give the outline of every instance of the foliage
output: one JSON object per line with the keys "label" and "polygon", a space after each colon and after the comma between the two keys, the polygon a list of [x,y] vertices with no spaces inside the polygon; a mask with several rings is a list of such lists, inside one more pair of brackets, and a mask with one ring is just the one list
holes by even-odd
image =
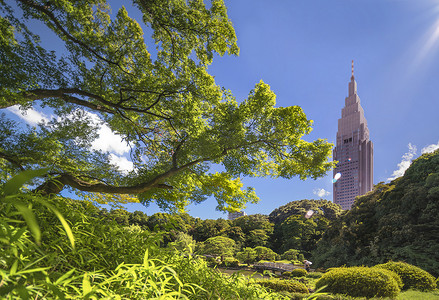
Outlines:
{"label": "foliage", "polygon": [[205,220],[197,220],[196,224],[191,228],[190,233],[198,242],[204,241],[211,237],[219,236],[220,235],[224,235],[226,230],[228,230],[230,226],[230,220],[218,219],[216,220],[208,219]]}
{"label": "foliage", "polygon": [[316,288],[317,288],[327,285],[325,291],[344,294],[355,297],[395,297],[399,294],[400,289],[391,271],[376,268],[358,267],[352,267],[348,268],[332,268],[319,279],[316,283]]}
{"label": "foliage", "polygon": [[196,247],[196,241],[190,235],[183,232],[178,232],[176,236],[176,238],[173,247],[180,252],[184,253],[193,254],[194,251]]}
{"label": "foliage", "polygon": [[255,249],[248,247],[246,247],[236,254],[236,258],[240,261],[244,263],[249,264],[254,263],[257,259],[258,255]]}
{"label": "foliage", "polygon": [[257,282],[257,283],[270,289],[277,292],[284,291],[296,293],[308,294],[309,293],[308,289],[304,284],[297,281],[292,280],[276,279],[272,279],[270,280],[261,280]]}
{"label": "foliage", "polygon": [[233,257],[236,251],[236,246],[235,242],[231,239],[226,237],[220,236],[216,236],[218,237],[213,237],[208,239],[200,244],[197,253],[201,254],[217,256],[221,256],[221,260],[223,261],[225,257]]}
{"label": "foliage", "polygon": [[233,220],[232,222],[232,226],[241,228],[245,238],[243,243],[245,247],[250,247],[263,246],[268,247],[268,242],[273,232],[273,224],[269,222],[268,216],[260,214],[254,214],[240,217]]}
{"label": "foliage", "polygon": [[175,271],[179,274],[182,282],[191,282],[196,283],[204,289],[196,292],[198,293],[189,299],[223,299],[227,300],[238,299],[270,299],[275,300],[288,299],[283,297],[276,293],[268,292],[260,286],[254,283],[255,279],[246,277],[236,273],[230,276],[211,268],[207,268],[205,263],[201,260],[188,258],[186,259],[181,259],[175,256],[172,258],[175,259],[174,266]]}
{"label": "foliage", "polygon": [[299,250],[291,249],[290,249],[286,251],[281,255],[281,258],[285,260],[296,261],[298,258]]}
{"label": "foliage", "polygon": [[260,246],[258,246],[254,248],[254,249],[256,253],[256,260],[259,261],[261,260],[274,261],[279,257],[279,255],[271,249],[266,247]]}
{"label": "foliage", "polygon": [[[284,252],[290,249],[296,249],[303,253],[309,258],[310,252],[315,249],[316,245],[329,225],[330,220],[335,220],[341,213],[341,208],[329,201],[325,200],[301,200],[291,202],[274,210],[269,217],[270,221],[275,223],[272,240],[273,248],[279,249]],[[312,217],[308,219],[304,217],[306,212],[311,209],[315,211]]]}
{"label": "foliage", "polygon": [[389,270],[399,275],[402,280],[404,290],[412,289],[424,291],[434,290],[436,287],[436,279],[432,275],[418,267],[402,262],[396,262],[390,261],[384,264],[375,265],[375,267]]}
{"label": "foliage", "polygon": [[279,207],[272,211],[269,215],[269,220],[275,224],[280,224],[286,220],[289,217],[293,215],[300,215],[304,216],[308,210],[313,210],[315,216],[324,216],[329,220],[333,221],[339,217],[342,213],[341,207],[331,201],[325,200],[313,200],[303,199],[305,200],[292,201],[284,205]]}
{"label": "foliage", "polygon": [[322,277],[323,273],[319,272],[311,272],[307,273],[306,277],[308,278],[312,278],[317,279],[321,277]]}
{"label": "foliage", "polygon": [[[231,299],[241,296],[245,299],[282,299],[282,296],[269,292],[257,285],[248,285],[252,281],[239,276],[226,277],[215,270],[208,268],[203,261],[184,256],[170,248],[159,248],[159,235],[144,231],[140,225],[122,226],[113,220],[102,216],[101,211],[87,201],[76,201],[66,198],[56,197],[42,199],[64,214],[65,218],[51,210],[44,210],[37,206],[41,201],[40,196],[35,194],[13,194],[17,190],[8,192],[9,185],[4,185],[1,190],[0,207],[0,241],[2,248],[0,255],[0,271],[1,279],[0,294],[2,298],[39,299],[164,299],[210,299],[214,298]],[[76,251],[68,240],[66,228],[71,227],[74,236]],[[19,203],[26,203],[26,208],[19,214],[13,205]],[[41,236],[33,235],[31,228],[36,225],[40,228]],[[60,216],[71,225],[65,228],[60,225]],[[37,222],[25,222],[31,214],[35,214]]]}
{"label": "foliage", "polygon": [[292,215],[282,222],[282,223],[275,226],[274,236],[276,240],[274,243],[276,248],[286,251],[290,249],[298,249],[308,257],[310,253],[316,246],[317,242],[322,236],[325,230],[327,229],[329,222],[325,217],[321,216],[317,218],[306,219],[304,216],[298,215]]}
{"label": "foliage", "polygon": [[439,229],[439,199],[435,192],[439,171],[439,150],[432,153],[424,154],[414,161],[403,176],[388,184],[380,183],[375,186],[374,190],[363,196],[358,197],[351,210],[332,223],[331,227],[327,230],[312,255],[317,266],[328,267],[346,265],[350,266],[364,264],[369,266],[390,261],[404,261],[422,268],[435,276],[439,276],[439,237],[437,233]]}
{"label": "foliage", "polygon": [[226,267],[238,267],[239,265],[239,260],[236,259],[231,257],[227,257],[229,258],[225,258],[221,265],[221,266]]}
{"label": "foliage", "polygon": [[307,276],[308,272],[304,269],[298,268],[297,269],[293,269],[291,272],[291,277],[302,277]]}
{"label": "foliage", "polygon": [[[18,0],[14,6],[0,0],[0,108],[47,109],[53,117],[31,127],[11,120],[4,114],[0,119],[0,162],[3,171],[2,180],[21,171],[39,167],[51,167],[48,177],[36,181],[39,185],[37,190],[45,194],[58,194],[68,186],[83,197],[102,202],[139,201],[147,205],[155,201],[162,209],[182,212],[189,203],[200,203],[211,195],[217,199],[217,209],[235,211],[259,200],[253,188],[243,188],[241,177],[319,178],[334,166],[328,160],[333,146],[325,140],[305,141],[302,136],[311,132],[312,124],[299,106],[276,107],[276,96],[265,82],[256,83],[246,99],[236,100],[230,92],[216,84],[208,69],[215,56],[239,54],[236,35],[222,0],[211,0],[209,4],[198,0],[183,1],[179,0],[157,1],[136,0],[111,8],[106,0],[86,0],[80,1],[60,0],[44,3],[40,1]],[[122,139],[133,165],[132,170],[120,170],[115,161],[118,156],[105,150],[97,150],[96,142],[103,124]],[[35,30],[51,37],[50,44],[43,43]],[[225,172],[215,172],[211,169],[214,164],[223,165]],[[59,44],[58,51],[52,51],[53,44]],[[136,20],[128,15],[132,13],[141,17]],[[140,23],[149,29],[144,33]]]}

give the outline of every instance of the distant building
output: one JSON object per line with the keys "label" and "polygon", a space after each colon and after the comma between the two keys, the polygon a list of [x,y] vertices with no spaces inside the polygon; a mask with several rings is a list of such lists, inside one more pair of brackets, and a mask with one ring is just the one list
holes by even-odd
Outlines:
{"label": "distant building", "polygon": [[352,60],[352,75],[349,84],[349,93],[345,100],[345,105],[342,111],[342,115],[338,122],[338,128],[336,146],[333,151],[334,160],[339,162],[333,172],[334,177],[333,184],[333,199],[334,203],[341,205],[342,209],[347,210],[351,208],[356,196],[362,195],[372,190],[373,184],[373,144],[369,139],[369,132],[363,109],[360,104],[360,99],[357,93],[357,84],[354,77],[353,64]]}
{"label": "distant building", "polygon": [[247,214],[243,211],[239,211],[241,212],[229,212],[228,215],[228,220],[233,220],[237,218],[242,216],[246,216]]}

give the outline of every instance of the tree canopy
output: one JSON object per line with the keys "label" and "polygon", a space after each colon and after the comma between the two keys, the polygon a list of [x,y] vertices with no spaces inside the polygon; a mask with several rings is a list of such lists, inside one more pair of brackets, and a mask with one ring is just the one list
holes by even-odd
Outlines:
{"label": "tree canopy", "polygon": [[[211,195],[217,199],[219,210],[236,210],[258,199],[252,188],[244,189],[240,177],[257,176],[315,178],[322,176],[333,166],[328,160],[333,146],[325,140],[305,141],[302,137],[311,131],[312,124],[299,106],[275,107],[276,96],[267,84],[260,80],[246,99],[235,99],[231,92],[217,84],[207,70],[215,56],[238,55],[237,38],[223,1],[213,0],[207,5],[201,0],[133,1],[130,8],[111,8],[105,0],[57,1],[19,0],[0,2],[0,110],[19,106],[23,111],[32,108],[49,110],[53,117],[34,126],[18,124],[3,114],[0,121],[0,161],[2,181],[22,170],[49,167],[51,172],[38,183],[37,191],[46,194],[56,194],[68,187],[85,195],[122,195],[133,196],[146,205],[155,201],[162,209],[181,210],[191,202],[201,202]],[[100,124],[104,124],[120,136],[129,148],[133,169],[124,173],[112,162],[110,153],[91,147],[97,138]],[[52,42],[62,44],[63,51],[55,50],[41,40],[34,28],[41,28],[41,23],[54,37]],[[136,9],[143,18],[136,20],[129,16],[129,9]],[[219,172],[211,168],[216,164],[222,165],[224,170]]]}
{"label": "tree canopy", "polygon": [[414,161],[403,176],[387,184],[380,183],[375,186],[373,191],[357,198],[352,208],[338,219],[327,229],[312,256],[316,264],[326,267],[345,265],[357,265],[361,264],[372,265],[390,260],[397,261],[404,261],[421,267],[436,276],[439,274],[439,222],[437,216],[439,212],[439,195],[438,191],[439,179],[439,149],[432,153],[426,153]]}

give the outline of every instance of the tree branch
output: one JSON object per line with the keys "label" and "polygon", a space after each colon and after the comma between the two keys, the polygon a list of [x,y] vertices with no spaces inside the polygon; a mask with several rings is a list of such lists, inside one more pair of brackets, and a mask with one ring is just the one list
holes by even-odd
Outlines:
{"label": "tree branch", "polygon": [[[107,107],[117,108],[122,110],[148,114],[169,121],[171,117],[162,115],[148,111],[149,108],[140,108],[125,106],[106,100],[102,97],[98,95],[85,91],[81,90],[77,88],[61,88],[52,90],[46,89],[36,89],[27,91],[20,94],[30,100],[38,100],[46,98],[56,97],[60,98],[69,103],[72,103],[87,107],[96,110],[108,113],[114,114],[117,112]],[[103,105],[108,106],[104,107],[75,97],[68,94],[75,94],[83,96],[94,99],[98,101]]]}
{"label": "tree branch", "polygon": [[31,0],[17,0],[21,3],[33,8],[47,16],[53,23],[54,26],[69,40],[80,46],[85,49],[91,53],[100,60],[104,61],[109,64],[117,66],[120,70],[127,74],[132,75],[132,74],[123,69],[118,62],[115,62],[102,56],[95,50],[90,47],[85,43],[79,40],[70,34],[60,23],[56,16],[49,10],[48,10],[46,6],[39,5]]}
{"label": "tree branch", "polygon": [[21,170],[23,171],[25,170],[24,168],[19,161],[15,158],[2,152],[0,152],[0,158],[4,159],[16,166]]}
{"label": "tree branch", "polygon": [[[209,161],[227,155],[229,151],[252,145],[258,143],[265,142],[262,140],[258,140],[253,142],[234,147],[226,148],[217,156],[198,159],[185,164],[179,167],[176,167],[176,155],[174,152],[173,161],[173,166],[167,171],[154,177],[150,180],[133,186],[119,186],[111,185],[100,182],[95,183],[84,180],[75,175],[68,173],[63,173],[53,179],[47,181],[36,189],[35,191],[44,194],[57,194],[61,192],[66,185],[79,190],[89,192],[98,192],[116,194],[140,194],[156,188],[163,189],[172,189],[172,187],[163,183],[166,180],[183,171],[188,170],[193,166],[203,162]],[[182,143],[180,143],[181,148]]]}

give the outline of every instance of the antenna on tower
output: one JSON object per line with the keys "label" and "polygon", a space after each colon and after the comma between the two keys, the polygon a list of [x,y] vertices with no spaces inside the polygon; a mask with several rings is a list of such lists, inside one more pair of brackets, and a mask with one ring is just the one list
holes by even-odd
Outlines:
{"label": "antenna on tower", "polygon": [[354,80],[354,62],[352,59],[352,73],[351,80]]}

